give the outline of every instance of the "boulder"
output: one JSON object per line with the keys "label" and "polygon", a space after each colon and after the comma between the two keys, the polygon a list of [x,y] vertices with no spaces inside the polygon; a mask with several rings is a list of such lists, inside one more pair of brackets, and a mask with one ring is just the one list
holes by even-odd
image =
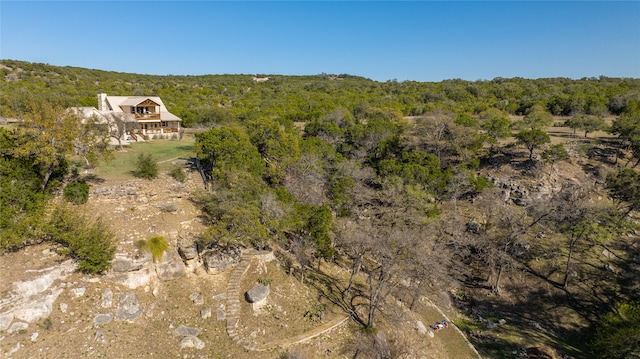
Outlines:
{"label": "boulder", "polygon": [[200,313],[202,318],[205,319],[210,318],[212,314],[212,308],[210,307],[205,308],[201,309]]}
{"label": "boulder", "polygon": [[246,292],[245,296],[246,300],[250,303],[260,303],[266,299],[270,292],[270,287],[262,284],[257,284]]}
{"label": "boulder", "polygon": [[161,263],[156,266],[156,272],[160,280],[164,281],[168,281],[177,279],[183,277],[185,274],[184,265],[178,253],[174,250],[165,254],[164,262]]}
{"label": "boulder", "polygon": [[151,270],[150,266],[146,266],[140,270],[120,273],[113,272],[108,275],[110,279],[111,279],[117,283],[124,285],[131,289],[134,289],[139,287],[144,286],[150,283],[153,277],[158,276]]}
{"label": "boulder", "polygon": [[419,320],[417,320],[416,323],[416,328],[419,334],[427,334],[428,331],[425,325]]}
{"label": "boulder", "polygon": [[225,306],[223,304],[219,304],[217,308],[216,309],[217,320],[220,321],[225,320],[226,318]]}
{"label": "boulder", "polygon": [[105,324],[111,322],[113,319],[113,314],[111,313],[107,313],[105,314],[100,314],[94,317],[93,322],[94,325],[96,326]]}
{"label": "boulder", "polygon": [[192,327],[188,327],[183,325],[180,325],[174,332],[175,335],[186,336],[191,336],[195,337],[199,335],[200,334],[200,330],[196,328]]}
{"label": "boulder", "polygon": [[178,251],[183,260],[190,260],[196,258],[198,255],[198,248],[196,243],[192,240],[180,239],[178,242]]}
{"label": "boulder", "polygon": [[143,309],[139,302],[138,298],[135,292],[130,291],[122,294],[120,298],[120,304],[116,311],[115,315],[115,319],[122,321],[132,321],[136,319],[142,313]]}
{"label": "boulder", "polygon": [[204,342],[198,338],[194,336],[185,336],[180,342],[180,347],[181,349],[188,348],[203,349],[204,347]]}
{"label": "boulder", "polygon": [[117,253],[115,257],[111,264],[111,270],[116,273],[122,273],[141,270],[146,263],[150,263],[152,259],[152,255],[145,253],[141,258],[132,258],[125,254]]}
{"label": "boulder", "polygon": [[466,231],[472,233],[476,234],[480,232],[480,225],[478,222],[474,221],[471,221],[466,224]]}
{"label": "boulder", "polygon": [[222,251],[217,249],[205,252],[202,257],[204,262],[205,267],[208,273],[213,274],[226,271],[232,268],[238,264],[240,260],[240,251],[238,250]]}
{"label": "boulder", "polygon": [[113,295],[113,291],[109,288],[107,288],[102,291],[101,296],[102,301],[101,303],[101,307],[104,308],[110,308],[112,305]]}

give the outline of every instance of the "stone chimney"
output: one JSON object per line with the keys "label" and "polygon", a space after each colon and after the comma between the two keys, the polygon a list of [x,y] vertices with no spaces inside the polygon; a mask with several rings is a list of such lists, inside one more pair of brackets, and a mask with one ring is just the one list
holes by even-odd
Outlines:
{"label": "stone chimney", "polygon": [[97,96],[98,101],[98,105],[97,109],[100,111],[108,111],[107,99],[107,95],[104,93],[99,93]]}

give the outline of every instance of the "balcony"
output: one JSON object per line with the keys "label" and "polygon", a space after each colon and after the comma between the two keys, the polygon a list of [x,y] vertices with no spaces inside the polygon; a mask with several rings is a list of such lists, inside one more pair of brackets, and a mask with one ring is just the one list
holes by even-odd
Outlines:
{"label": "balcony", "polygon": [[136,113],[135,115],[135,119],[138,120],[159,120],[160,118],[160,114],[158,113]]}

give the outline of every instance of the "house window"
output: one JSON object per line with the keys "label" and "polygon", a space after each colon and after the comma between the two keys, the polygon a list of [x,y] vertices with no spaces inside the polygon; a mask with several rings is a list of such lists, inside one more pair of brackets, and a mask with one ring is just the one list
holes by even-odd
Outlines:
{"label": "house window", "polygon": [[167,127],[167,122],[166,121],[162,121],[162,127]]}

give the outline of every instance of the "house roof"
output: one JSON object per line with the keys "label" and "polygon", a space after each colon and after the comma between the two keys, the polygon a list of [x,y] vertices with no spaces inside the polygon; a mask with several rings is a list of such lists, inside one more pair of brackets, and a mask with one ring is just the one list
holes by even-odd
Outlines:
{"label": "house roof", "polygon": [[[162,101],[159,96],[108,96],[107,94],[106,99],[107,103],[111,111],[118,112],[123,112],[120,106],[135,106],[147,100],[152,101],[160,106],[160,121],[181,121],[181,118],[169,112],[168,110]],[[151,122],[157,122],[157,120]]]}

